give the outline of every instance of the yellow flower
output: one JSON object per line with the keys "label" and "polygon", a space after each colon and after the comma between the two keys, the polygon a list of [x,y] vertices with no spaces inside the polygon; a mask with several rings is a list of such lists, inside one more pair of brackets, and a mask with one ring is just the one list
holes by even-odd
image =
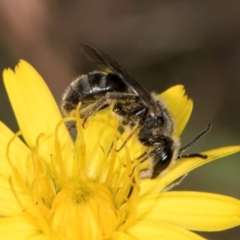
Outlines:
{"label": "yellow flower", "polygon": [[[166,174],[155,179],[139,179],[139,171],[145,167],[136,158],[146,150],[138,141],[135,134],[124,144],[130,130],[121,135],[118,131],[119,121],[109,110],[101,111],[89,119],[85,128],[82,127],[82,121],[79,116],[62,119],[60,112],[49,90],[40,76],[28,63],[21,61],[14,72],[9,69],[4,71],[3,76],[6,89],[21,131],[15,134],[0,122],[0,159],[1,163],[0,174],[0,239],[9,240],[15,239],[22,240],[30,239],[35,240],[119,240],[172,239],[204,239],[191,231],[219,231],[240,225],[240,201],[230,197],[210,193],[166,191],[169,186],[194,168],[214,160],[240,151],[240,146],[225,147],[204,152],[208,157],[207,161],[199,158],[178,160]],[[177,128],[174,134],[178,137],[182,132],[192,111],[192,101],[185,97],[183,86],[176,86],[161,94],[176,121]],[[76,136],[73,141],[64,123],[70,120],[76,120]]]}

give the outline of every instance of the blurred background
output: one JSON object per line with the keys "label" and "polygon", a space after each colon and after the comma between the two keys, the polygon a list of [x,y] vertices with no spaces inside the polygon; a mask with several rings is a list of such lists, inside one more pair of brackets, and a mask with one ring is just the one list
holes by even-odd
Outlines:
{"label": "blurred background", "polygon": [[[0,70],[9,67],[13,68],[21,58],[28,61],[36,68],[46,81],[59,104],[62,94],[74,77],[95,69],[94,65],[87,60],[79,50],[80,43],[90,42],[113,57],[126,68],[150,91],[160,92],[176,84],[184,84],[188,94],[194,101],[194,110],[189,124],[182,137],[183,146],[191,140],[210,123],[214,124],[211,132],[200,141],[190,152],[198,152],[227,145],[240,144],[240,48],[240,1],[231,0],[223,1],[204,0],[200,1],[180,0],[157,1],[121,0],[108,1],[82,0],[63,1],[35,0],[14,1],[2,0],[0,4]],[[204,166],[192,172],[177,189],[186,190],[204,191],[224,194],[240,198],[240,153]],[[14,130],[18,130],[13,113],[1,81],[0,86],[0,119]],[[205,237],[211,239],[240,239],[240,227],[218,233],[200,233]]]}

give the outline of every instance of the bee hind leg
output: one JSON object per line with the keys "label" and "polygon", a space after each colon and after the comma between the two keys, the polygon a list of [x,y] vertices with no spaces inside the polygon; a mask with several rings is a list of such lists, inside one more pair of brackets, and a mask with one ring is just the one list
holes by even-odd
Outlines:
{"label": "bee hind leg", "polygon": [[138,97],[137,95],[130,93],[113,92],[109,92],[104,96],[99,99],[93,106],[92,109],[85,114],[84,113],[83,120],[83,127],[85,127],[86,122],[90,116],[91,116],[101,109],[104,105],[109,105],[111,100],[113,100],[117,102],[132,99],[137,99]]}

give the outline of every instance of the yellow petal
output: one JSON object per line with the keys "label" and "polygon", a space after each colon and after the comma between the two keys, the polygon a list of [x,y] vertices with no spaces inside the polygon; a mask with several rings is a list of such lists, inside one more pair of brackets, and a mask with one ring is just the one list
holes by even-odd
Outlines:
{"label": "yellow petal", "polygon": [[9,240],[17,239],[18,240],[24,240],[29,239],[29,238],[40,234],[38,229],[31,225],[29,223],[24,217],[4,217],[0,218],[0,239]]}
{"label": "yellow petal", "polygon": [[[112,117],[112,112],[104,110],[93,116],[88,120],[86,128],[84,130],[84,140],[86,144],[86,158],[91,160],[86,162],[86,168],[89,176],[93,177],[100,180],[105,178],[105,174],[107,174],[106,167],[106,163],[107,156],[115,138],[116,138],[116,132],[118,124],[118,119]],[[79,138],[83,139],[82,133],[78,135]]]}
{"label": "yellow petal", "polygon": [[27,147],[20,139],[16,137],[11,143],[8,147],[8,145],[9,141],[14,138],[15,134],[6,126],[1,122],[0,123],[0,147],[1,145],[0,152],[0,163],[1,167],[0,170],[0,174],[4,176],[8,176],[12,175],[12,171],[9,164],[7,157],[7,151],[12,164],[14,165],[16,164],[19,171],[22,175],[23,179],[27,182],[30,177],[31,177],[29,171],[29,167],[31,164],[28,157],[30,153],[29,149]]}
{"label": "yellow petal", "polygon": [[152,220],[148,221],[149,220],[140,221],[135,223],[128,231],[129,235],[134,237],[135,239],[140,240],[144,240],[148,239],[155,240],[186,240],[201,240],[205,239],[203,238],[198,235],[175,225],[164,222],[156,221]]}
{"label": "yellow petal", "polygon": [[144,195],[148,193],[156,193],[161,191],[172,183],[177,179],[196,168],[200,166],[229,155],[236,153],[240,151],[240,146],[229,146],[207,151],[202,153],[203,155],[207,155],[209,159],[194,158],[190,158],[177,160],[176,164],[172,166],[166,174],[156,179],[147,179],[142,181],[141,186],[141,190],[140,195]]}
{"label": "yellow petal", "polygon": [[159,95],[161,99],[163,99],[166,103],[166,105],[175,121],[176,128],[174,134],[174,135],[179,136],[181,135],[190,117],[193,108],[193,104],[192,100],[188,98],[185,94],[185,90],[183,85],[177,85],[168,89],[164,92]]}
{"label": "yellow petal", "polygon": [[27,239],[28,240],[52,240],[45,235],[41,234],[40,234],[39,235],[33,236]]}
{"label": "yellow petal", "polygon": [[138,211],[138,219],[161,221],[170,223],[190,230],[201,231],[218,231],[228,229],[240,225],[240,201],[231,197],[215,194],[195,192],[166,192],[159,194],[152,194],[146,197],[139,202]]}
{"label": "yellow petal", "polygon": [[[41,134],[41,144],[40,155],[46,160],[50,160],[51,156],[54,155],[54,139],[53,137],[56,126],[61,120],[62,118],[57,105],[46,84],[36,70],[29,64],[22,60],[16,68],[14,73],[11,69],[4,70],[3,74],[4,82],[8,95],[21,131],[26,142],[32,149],[36,144],[36,140]],[[72,154],[73,144],[66,128],[63,123],[59,128],[58,133],[58,137],[61,141],[61,145],[63,149],[63,154],[66,160]]]}
{"label": "yellow petal", "polygon": [[[17,201],[9,182],[9,178],[8,177],[4,177],[0,175],[0,190],[1,194],[0,201],[0,216],[11,216],[18,215],[23,213],[23,211]],[[26,195],[22,194],[22,193],[17,186],[17,184],[15,184],[14,187],[15,192],[18,194],[18,198],[25,204],[25,207],[30,205],[30,200]]]}
{"label": "yellow petal", "polygon": [[130,236],[130,235],[123,232],[114,232],[112,238],[110,239],[115,240],[136,240],[136,239]]}
{"label": "yellow petal", "polygon": [[33,69],[31,65],[24,61],[20,61],[19,65],[15,69],[15,73],[10,69],[4,70],[3,74],[4,82],[9,98],[22,133],[29,146],[34,146],[36,139],[41,132],[47,134],[52,132],[57,123],[61,120],[61,116],[57,106],[48,88],[39,74]]}

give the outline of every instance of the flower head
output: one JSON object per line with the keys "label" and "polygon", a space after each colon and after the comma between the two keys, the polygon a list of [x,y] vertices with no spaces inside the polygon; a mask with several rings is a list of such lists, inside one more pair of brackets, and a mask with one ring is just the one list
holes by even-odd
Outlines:
{"label": "flower head", "polygon": [[[240,225],[240,201],[230,197],[207,193],[165,191],[181,177],[193,169],[216,159],[240,151],[240,146],[225,147],[204,152],[208,156],[208,160],[198,159],[185,159],[178,161],[163,175],[155,179],[140,179],[140,171],[151,166],[151,159],[143,163],[139,162],[138,157],[147,150],[138,140],[137,135],[128,130],[122,134],[118,131],[120,123],[118,119],[107,109],[100,111],[89,119],[84,129],[82,120],[77,113],[67,118],[62,118],[58,108],[50,92],[39,74],[25,61],[21,61],[14,71],[8,69],[3,72],[4,83],[20,129],[19,133],[14,133],[0,122],[0,154],[1,158],[0,181],[1,194],[0,203],[0,239],[28,239],[79,240],[160,239],[203,239],[192,231],[218,231]],[[174,86],[159,96],[164,99],[176,122],[176,129],[173,136],[180,136],[190,116],[193,102],[186,97],[182,86]],[[76,123],[76,135],[73,139],[64,124],[73,119]],[[20,137],[24,137],[24,143]],[[208,221],[204,221],[207,215]]]}

